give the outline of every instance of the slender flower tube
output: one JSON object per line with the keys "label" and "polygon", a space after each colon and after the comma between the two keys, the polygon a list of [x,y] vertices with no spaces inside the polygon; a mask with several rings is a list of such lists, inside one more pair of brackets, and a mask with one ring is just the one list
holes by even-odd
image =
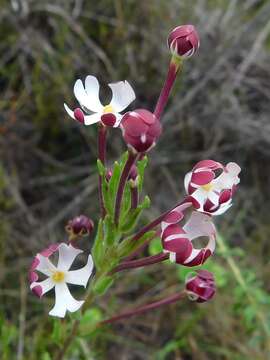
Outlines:
{"label": "slender flower tube", "polygon": [[208,301],[212,299],[216,292],[216,288],[215,281],[214,277],[212,273],[206,270],[197,270],[195,275],[191,273],[187,275],[186,284],[186,291],[190,299],[191,300],[196,301],[200,303]]}
{"label": "slender flower tube", "polygon": [[189,196],[193,198],[194,204],[198,211],[207,213],[211,215],[221,215],[232,206],[232,199],[235,193],[237,185],[240,183],[239,175],[241,168],[235,163],[231,162],[225,166],[218,162],[211,160],[204,160],[197,163],[192,170],[192,171],[186,174],[184,182],[186,191]]}
{"label": "slender flower tube", "polygon": [[[184,203],[171,211],[161,223],[161,236],[163,249],[164,253],[170,253],[169,259],[173,262],[190,267],[203,264],[213,253],[216,245],[216,230],[210,216],[196,211],[192,211],[190,216],[187,220],[187,211],[192,209],[192,205],[189,203]],[[205,247],[198,249],[194,248],[193,241],[201,237],[205,237],[209,240]],[[184,225],[178,224],[182,221]]]}
{"label": "slender flower tube", "polygon": [[[107,127],[102,124],[99,125],[98,134],[98,157],[104,166],[105,165],[106,159],[106,145]],[[104,218],[106,214],[106,212],[102,190],[102,178],[99,174],[99,181],[98,185],[99,195],[99,199],[101,214],[102,218]]]}
{"label": "slender flower tube", "polygon": [[102,105],[99,98],[99,90],[100,86],[98,81],[95,76],[88,75],[85,80],[85,87],[80,79],[75,82],[74,89],[74,94],[79,103],[82,108],[76,108],[73,112],[65,103],[64,106],[70,117],[85,125],[91,125],[101,121],[105,126],[118,127],[122,118],[121,112],[129,106],[129,104],[135,100],[135,94],[130,84],[126,81],[121,81],[116,83],[112,83],[108,85],[111,89],[112,93],[112,98],[110,103],[106,105]]}
{"label": "slender flower tube", "polygon": [[160,94],[155,108],[154,113],[157,119],[160,119],[164,109],[168,101],[169,96],[172,89],[177,76],[179,72],[183,65],[183,61],[179,58],[175,56],[172,56],[169,66],[167,76]]}
{"label": "slender flower tube", "polygon": [[169,254],[167,253],[159,253],[159,254],[151,256],[146,257],[141,259],[128,261],[125,261],[116,267],[112,272],[113,273],[119,272],[120,271],[127,270],[135,268],[144,267],[150,265],[152,265],[166,260],[169,258]]}
{"label": "slender flower tube", "polygon": [[132,167],[135,163],[138,155],[133,153],[135,152],[129,151],[128,159],[127,160],[124,168],[121,175],[116,196],[114,214],[114,220],[116,225],[118,225],[121,207],[122,200],[125,186],[130,173]]}
{"label": "slender flower tube", "polygon": [[103,321],[99,323],[100,325],[109,324],[121,320],[150,311],[151,310],[156,309],[163,306],[172,304],[180,300],[186,296],[185,292],[183,291],[178,293],[177,293],[167,297],[161,300],[145,305],[136,308],[132,310],[128,311]]}
{"label": "slender flower tube", "polygon": [[[32,263],[29,273],[30,288],[34,294],[40,297],[52,289],[55,288],[55,304],[49,315],[60,317],[65,317],[66,311],[75,312],[83,305],[84,301],[77,301],[71,294],[67,285],[68,284],[78,285],[86,287],[93,270],[93,263],[91,254],[88,257],[87,264],[79,270],[69,270],[76,256],[84,251],[74,247],[70,244],[61,243],[59,244],[54,244],[36,255]],[[57,266],[52,263],[49,258],[51,256],[56,253],[59,254]],[[37,271],[48,277],[44,280],[38,281],[39,277]]]}

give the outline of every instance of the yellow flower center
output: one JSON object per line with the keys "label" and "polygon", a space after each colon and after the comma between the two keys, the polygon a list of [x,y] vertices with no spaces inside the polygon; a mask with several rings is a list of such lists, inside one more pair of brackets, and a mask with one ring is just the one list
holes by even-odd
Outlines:
{"label": "yellow flower center", "polygon": [[208,192],[212,190],[213,189],[213,185],[210,183],[207,184],[203,185],[202,184],[201,188],[206,191]]}
{"label": "yellow flower center", "polygon": [[52,279],[53,281],[58,283],[63,282],[63,281],[65,277],[65,273],[61,271],[55,271],[52,276]]}
{"label": "yellow flower center", "polygon": [[104,106],[103,110],[103,114],[109,113],[113,113],[114,112],[114,108],[110,105],[105,105],[107,106]]}

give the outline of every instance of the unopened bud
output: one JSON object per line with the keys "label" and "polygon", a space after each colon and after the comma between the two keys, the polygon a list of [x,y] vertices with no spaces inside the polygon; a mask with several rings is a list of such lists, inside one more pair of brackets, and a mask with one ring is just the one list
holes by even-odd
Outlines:
{"label": "unopened bud", "polygon": [[172,30],[168,37],[168,45],[172,54],[182,57],[189,57],[193,55],[197,51],[199,47],[199,37],[197,31],[193,25],[183,25],[179,26]]}

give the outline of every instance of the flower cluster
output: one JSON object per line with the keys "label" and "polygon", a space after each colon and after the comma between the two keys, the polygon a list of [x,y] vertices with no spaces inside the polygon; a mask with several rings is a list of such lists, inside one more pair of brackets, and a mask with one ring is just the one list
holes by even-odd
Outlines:
{"label": "flower cluster", "polygon": [[[74,84],[74,94],[80,106],[72,110],[64,103],[65,109],[69,116],[82,125],[90,125],[98,123],[98,159],[97,163],[99,184],[98,188],[101,214],[95,239],[85,265],[81,269],[71,270],[71,266],[78,255],[84,253],[76,246],[80,241],[91,236],[94,226],[93,220],[84,215],[80,215],[69,221],[65,228],[68,234],[67,243],[53,244],[35,256],[29,272],[30,290],[40,298],[54,288],[55,294],[55,304],[48,314],[64,318],[67,311],[73,312],[81,308],[87,298],[86,304],[106,292],[115,280],[114,274],[120,271],[154,264],[168,259],[172,262],[182,266],[192,267],[202,265],[214,253],[217,235],[212,216],[224,214],[231,206],[239,181],[240,166],[232,162],[225,165],[213,160],[201,160],[186,175],[184,181],[186,196],[178,201],[172,208],[136,232],[136,225],[142,213],[150,204],[149,198],[140,199],[147,159],[146,155],[156,144],[162,132],[161,117],[176,78],[185,60],[191,57],[199,48],[199,39],[196,29],[191,25],[184,25],[176,28],[169,34],[168,41],[171,57],[167,77],[154,110],[137,109],[122,113],[135,99],[135,93],[129,82],[125,81],[109,84],[112,94],[111,101],[106,105],[102,105],[99,96],[100,85],[95,76],[88,75],[83,83],[79,78]],[[209,301],[214,295],[216,290],[213,274],[201,269],[187,277],[184,290],[159,301],[145,305],[132,311],[116,316],[102,323],[107,323],[147,311],[154,308],[177,301],[185,296],[200,302]],[[113,165],[108,163],[106,153],[107,136],[110,128],[120,128],[127,150],[120,160]],[[86,287],[95,265],[96,272],[85,299],[78,301],[71,295],[68,284]],[[152,239],[157,237],[161,239],[162,251],[152,256],[136,258],[141,255]],[[204,239],[204,246],[197,246],[197,241]],[[57,262],[52,261],[58,255]],[[39,278],[39,272],[44,278]]]}

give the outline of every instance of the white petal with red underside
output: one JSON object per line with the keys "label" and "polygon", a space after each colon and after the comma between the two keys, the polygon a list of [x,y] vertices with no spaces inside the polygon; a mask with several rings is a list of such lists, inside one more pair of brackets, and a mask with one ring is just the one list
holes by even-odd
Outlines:
{"label": "white petal with red underside", "polygon": [[128,81],[122,81],[118,82],[109,84],[110,89],[111,87],[112,93],[112,99],[110,103],[114,110],[118,113],[122,111],[129,106],[130,103],[134,101],[136,97],[133,89],[129,83]]}
{"label": "white petal with red underside", "polygon": [[[84,115],[84,124],[87,125],[91,125],[96,123],[100,121],[101,114],[95,113],[91,115]],[[74,111],[70,109],[67,105],[68,104],[64,104],[65,109],[70,117],[75,120],[76,120],[75,116],[74,115]]]}
{"label": "white petal with red underside", "polygon": [[42,281],[38,282],[34,282],[30,285],[30,289],[33,290],[35,287],[40,286],[42,291],[42,294],[41,292],[40,297],[42,296],[53,288],[55,285],[51,278],[50,277]]}
{"label": "white petal with red underside", "polygon": [[62,271],[64,272],[69,270],[75,258],[81,253],[83,253],[83,251],[79,249],[74,247],[70,244],[71,245],[64,244],[66,243],[61,243],[58,249],[59,253],[59,257],[58,261],[57,268],[58,271]]}
{"label": "white petal with red underside", "polygon": [[86,287],[88,281],[92,273],[93,267],[94,266],[93,263],[92,257],[93,256],[89,255],[87,263],[83,268],[76,270],[70,271],[66,274],[65,281],[68,283],[76,285],[80,285]]}
{"label": "white petal with red underside", "polygon": [[228,163],[225,168],[221,175],[214,179],[212,183],[213,184],[215,189],[220,191],[226,189],[232,189],[233,186],[239,184],[240,180],[238,176],[241,170],[241,168],[235,163]]}
{"label": "white petal with red underside", "polygon": [[60,283],[55,285],[55,304],[53,308],[49,313],[49,315],[56,316],[61,318],[65,316],[67,310],[71,312],[75,312],[76,311],[83,305],[84,301],[79,301],[73,298],[73,297],[70,292],[66,283]]}
{"label": "white petal with red underside", "polygon": [[38,264],[34,270],[35,272],[36,270],[38,271],[45,275],[50,276],[54,270],[55,272],[56,270],[56,268],[52,262],[46,257],[40,254],[37,254],[36,258],[37,258],[39,262]]}

